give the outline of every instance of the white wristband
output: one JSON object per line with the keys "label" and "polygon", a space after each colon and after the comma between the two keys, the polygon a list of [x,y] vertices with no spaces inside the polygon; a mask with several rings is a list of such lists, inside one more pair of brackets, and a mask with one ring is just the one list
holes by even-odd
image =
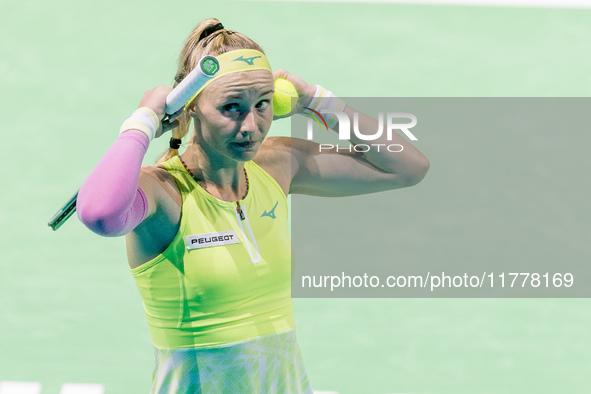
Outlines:
{"label": "white wristband", "polygon": [[140,107],[127,119],[123,123],[120,129],[120,134],[130,130],[137,130],[143,132],[150,142],[154,139],[156,131],[160,125],[160,121],[154,111],[147,107]]}
{"label": "white wristband", "polygon": [[[331,92],[319,85],[316,85],[316,89],[315,96],[309,104],[309,108],[322,114],[322,115],[326,121],[328,128],[331,129],[338,123],[338,118],[336,114],[322,112],[326,110],[338,112],[343,112],[346,106],[345,102],[337,97]],[[303,114],[313,118],[315,114],[311,111],[304,110]]]}

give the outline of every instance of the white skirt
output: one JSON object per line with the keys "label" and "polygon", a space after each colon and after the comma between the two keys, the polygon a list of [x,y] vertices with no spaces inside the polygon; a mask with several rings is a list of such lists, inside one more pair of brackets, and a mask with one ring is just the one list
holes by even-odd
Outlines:
{"label": "white skirt", "polygon": [[153,377],[151,394],[211,394],[215,393],[260,394],[268,393],[313,394],[295,336],[295,329],[284,331],[226,345],[196,348],[166,349],[155,347],[156,362]]}

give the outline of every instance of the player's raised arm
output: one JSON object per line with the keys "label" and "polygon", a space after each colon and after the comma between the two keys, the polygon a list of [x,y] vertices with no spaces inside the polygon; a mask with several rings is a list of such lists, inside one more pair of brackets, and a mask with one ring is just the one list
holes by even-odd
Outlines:
{"label": "player's raised arm", "polygon": [[[344,196],[364,194],[411,186],[421,181],[429,170],[429,163],[426,157],[409,141],[397,133],[383,131],[381,135],[369,144],[353,133],[348,137],[352,147],[363,144],[363,149],[347,149],[323,146],[311,141],[293,138],[289,142],[286,138],[282,144],[285,150],[289,150],[292,162],[292,176],[290,191],[294,193],[324,196]],[[325,109],[342,112],[351,120],[358,118],[359,131],[370,130],[375,133],[379,128],[378,121],[367,115],[354,110],[321,86],[311,86],[301,79],[283,70],[277,70],[274,77],[287,79],[293,83],[299,94],[298,103],[290,115],[299,112],[308,116],[320,118],[324,126],[339,133],[339,116],[321,112]]]}
{"label": "player's raised arm", "polygon": [[[118,236],[123,235],[131,231],[148,216],[150,207],[156,205],[149,203],[150,197],[138,185],[142,161],[152,139],[161,135],[163,128],[160,120],[164,115],[165,99],[171,89],[163,86],[147,91],[140,103],[140,108],[133,113],[122,125],[119,137],[101,159],[83,184],[78,194],[77,209],[79,219],[91,230],[103,236]],[[168,124],[167,128],[174,127]]]}

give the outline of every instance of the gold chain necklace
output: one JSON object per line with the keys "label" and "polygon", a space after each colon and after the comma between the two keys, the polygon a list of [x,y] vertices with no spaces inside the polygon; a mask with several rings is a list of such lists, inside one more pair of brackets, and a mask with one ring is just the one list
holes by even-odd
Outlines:
{"label": "gold chain necklace", "polygon": [[[194,175],[183,160],[179,154],[178,157],[182,164],[189,174],[201,188],[211,195],[212,195],[200,182]],[[241,199],[241,201],[245,199],[249,191],[249,181],[246,169],[242,168],[245,176],[246,184],[246,190],[244,195]],[[237,207],[236,209],[240,216],[241,220],[245,220],[245,216],[240,205],[240,201],[236,201],[236,205]]]}

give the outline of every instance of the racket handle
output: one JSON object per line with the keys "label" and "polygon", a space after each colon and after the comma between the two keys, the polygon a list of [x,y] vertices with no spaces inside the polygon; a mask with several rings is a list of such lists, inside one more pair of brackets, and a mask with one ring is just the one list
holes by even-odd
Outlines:
{"label": "racket handle", "polygon": [[182,108],[183,108],[186,102],[210,80],[214,78],[219,73],[219,63],[215,57],[207,55],[201,58],[198,64],[168,95],[166,99],[166,106],[165,111],[168,116],[172,115]]}

